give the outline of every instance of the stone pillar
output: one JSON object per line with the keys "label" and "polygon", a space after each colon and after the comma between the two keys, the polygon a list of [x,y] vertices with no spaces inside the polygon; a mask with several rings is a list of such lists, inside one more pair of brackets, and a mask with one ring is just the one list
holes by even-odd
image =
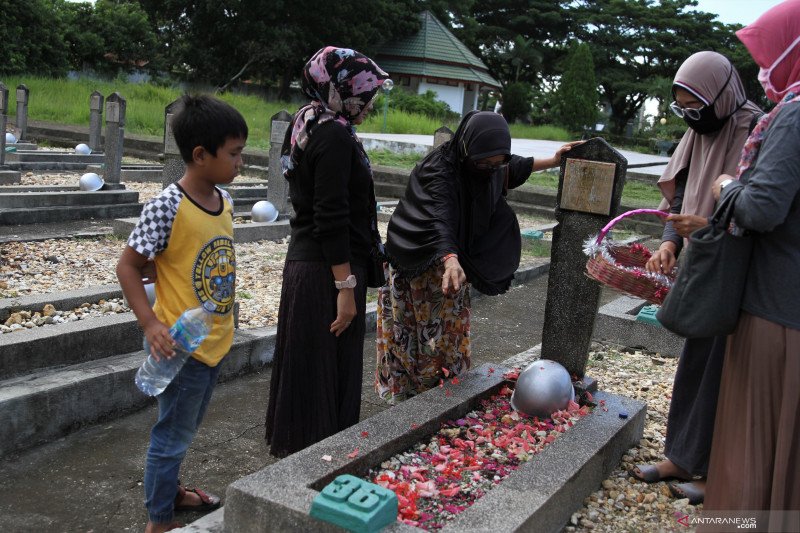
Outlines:
{"label": "stone pillar", "polygon": [[28,108],[29,90],[25,84],[19,84],[16,89],[16,126],[19,131],[18,143],[27,141],[27,120]]}
{"label": "stone pillar", "polygon": [[282,110],[271,117],[267,198],[275,207],[278,211],[280,217],[285,218],[289,213],[290,208],[289,201],[289,184],[283,175],[280,158],[281,158],[281,150],[286,132],[289,127],[292,117],[286,110]]}
{"label": "stone pillar", "polygon": [[171,121],[179,103],[179,99],[165,106],[164,117],[164,163],[162,173],[162,186],[166,188],[169,185],[179,180],[184,174],[186,170],[186,165],[181,156],[172,132]]}
{"label": "stone pillar", "polygon": [[0,138],[0,168],[2,168],[5,163],[6,134],[8,99],[8,88],[0,81],[0,136],[3,138]]}
{"label": "stone pillar", "polygon": [[442,126],[434,132],[434,137],[432,150],[438,147],[442,144],[451,140],[454,134],[455,133],[446,126]]}
{"label": "stone pillar", "polygon": [[124,189],[120,182],[124,139],[124,132],[126,108],[126,100],[118,93],[114,91],[106,100],[105,116],[106,120],[104,177],[105,184],[103,189]]}
{"label": "stone pillar", "polygon": [[104,102],[104,97],[99,91],[94,91],[90,96],[90,117],[89,140],[89,145],[93,152],[102,152],[102,139],[101,135],[103,106]]}
{"label": "stone pillar", "polygon": [[7,87],[0,81],[0,185],[17,184],[21,182],[21,175],[19,171],[8,170],[5,166],[5,156],[6,142],[5,135],[7,123],[7,117],[9,97],[9,92]]}
{"label": "stone pillar", "polygon": [[600,285],[585,274],[585,266],[587,259],[583,251],[584,241],[597,234],[618,210],[627,169],[627,160],[601,138],[594,138],[568,152],[561,162],[561,177],[557,197],[556,218],[558,225],[554,228],[542,340],[541,358],[559,362],[572,374],[580,378],[584,376],[600,294]]}

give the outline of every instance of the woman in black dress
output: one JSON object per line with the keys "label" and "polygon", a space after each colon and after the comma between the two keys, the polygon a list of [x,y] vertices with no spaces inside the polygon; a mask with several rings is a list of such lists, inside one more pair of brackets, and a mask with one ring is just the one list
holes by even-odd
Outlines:
{"label": "woman in black dress", "polygon": [[371,59],[351,49],[327,47],[317,52],[303,68],[302,90],[312,100],[295,114],[284,142],[281,161],[295,213],[291,220],[291,238],[284,268],[276,344],[266,421],[266,439],[272,455],[282,457],[302,449],[358,422],[360,412],[363,346],[365,331],[366,286],[382,284],[382,279],[370,279],[380,244],[373,182],[369,161],[353,127],[364,120],[381,85],[389,77]]}

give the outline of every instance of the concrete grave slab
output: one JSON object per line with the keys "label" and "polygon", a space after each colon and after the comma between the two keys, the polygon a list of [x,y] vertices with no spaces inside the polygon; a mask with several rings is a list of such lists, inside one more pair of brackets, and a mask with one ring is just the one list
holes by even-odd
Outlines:
{"label": "concrete grave slab", "polygon": [[679,357],[682,351],[685,339],[671,332],[663,327],[636,320],[637,313],[647,304],[645,300],[628,296],[621,296],[613,301],[601,307],[598,311],[595,321],[592,339],[596,341],[607,342],[631,348],[640,348],[660,353],[662,356]]}
{"label": "concrete grave slab", "polygon": [[[502,386],[505,369],[495,367],[495,372],[489,373],[488,364],[462,375],[460,385],[447,387],[452,394],[448,397],[443,389],[436,388],[400,404],[231,484],[227,490],[223,525],[226,532],[244,533],[274,531],[339,531],[334,526],[312,519],[308,514],[314,497],[328,483],[338,475],[346,473],[361,476],[393,455],[403,451],[439,429],[441,422],[461,417]],[[638,442],[644,428],[645,404],[633,400],[601,392],[594,397],[605,402],[607,410],[597,408],[531,460],[524,464],[446,526],[442,531],[515,531],[519,530],[560,531],[571,515],[611,472],[626,449]],[[413,527],[397,522],[387,527],[385,531],[419,531]],[[219,516],[208,520],[209,531],[219,531]],[[357,446],[360,452],[353,460],[347,457]],[[330,463],[321,459],[325,454],[333,457]],[[623,411],[629,415],[625,420],[618,415]]]}

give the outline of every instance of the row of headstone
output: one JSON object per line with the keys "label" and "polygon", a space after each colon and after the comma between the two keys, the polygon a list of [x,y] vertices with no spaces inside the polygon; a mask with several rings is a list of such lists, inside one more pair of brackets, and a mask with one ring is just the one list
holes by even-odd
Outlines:
{"label": "row of headstone", "polygon": [[[93,152],[98,152],[102,151],[102,121],[104,97],[100,92],[95,91],[91,93],[89,100],[90,115],[89,138],[89,146]],[[28,107],[30,95],[30,89],[24,84],[19,84],[16,89],[16,128],[18,132],[18,142],[26,142],[28,139]],[[5,98],[3,104],[3,115],[5,115],[7,121],[8,103],[8,89],[3,86],[5,89]],[[2,132],[5,132],[6,124],[3,124]]]}

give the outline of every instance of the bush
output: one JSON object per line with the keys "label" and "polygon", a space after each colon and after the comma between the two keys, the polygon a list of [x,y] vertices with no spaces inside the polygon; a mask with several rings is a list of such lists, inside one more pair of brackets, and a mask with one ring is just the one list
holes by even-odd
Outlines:
{"label": "bush", "polygon": [[[422,94],[415,94],[400,88],[397,88],[390,93],[389,100],[389,108],[399,110],[408,113],[417,114],[446,121],[458,120],[459,114],[452,111],[446,103],[436,100],[436,92],[429,90]],[[385,94],[382,91],[375,103],[376,112],[382,110],[384,103]]]}

